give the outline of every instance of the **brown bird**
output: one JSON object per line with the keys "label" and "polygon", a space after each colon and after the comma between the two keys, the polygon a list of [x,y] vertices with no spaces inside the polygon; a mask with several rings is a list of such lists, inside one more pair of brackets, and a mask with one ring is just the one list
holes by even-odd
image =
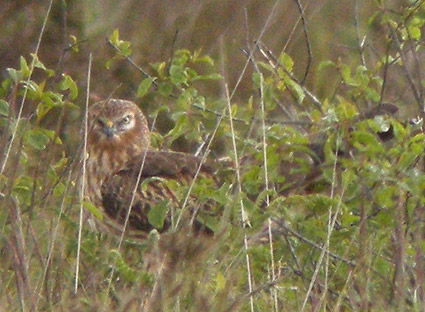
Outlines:
{"label": "brown bird", "polygon": [[204,223],[198,220],[196,214],[210,205],[211,201],[204,201],[198,204],[195,195],[188,195],[189,187],[196,173],[201,165],[198,177],[203,181],[214,187],[216,186],[213,176],[213,168],[202,163],[200,158],[188,154],[173,152],[158,151],[151,148],[150,143],[150,131],[145,117],[137,105],[129,100],[111,99],[92,105],[89,110],[89,126],[86,164],[87,168],[86,183],[86,191],[90,200],[97,208],[102,210],[104,223],[117,234],[121,233],[128,214],[127,233],[134,237],[145,237],[147,233],[154,229],[163,232],[172,226],[178,219],[184,205],[188,206],[186,218],[182,218],[183,222],[191,224],[195,230],[211,234],[212,232]]}

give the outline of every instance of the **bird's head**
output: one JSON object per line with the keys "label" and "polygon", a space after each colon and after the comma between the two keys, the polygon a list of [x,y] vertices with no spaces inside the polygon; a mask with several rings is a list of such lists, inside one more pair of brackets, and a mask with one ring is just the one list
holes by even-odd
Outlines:
{"label": "bird's head", "polygon": [[150,148],[150,133],[147,122],[145,117],[137,105],[130,101],[115,99],[99,102],[93,105],[89,109],[89,118],[88,147],[90,151],[94,149],[120,152],[124,152],[130,150],[132,154],[138,153],[142,150]]}

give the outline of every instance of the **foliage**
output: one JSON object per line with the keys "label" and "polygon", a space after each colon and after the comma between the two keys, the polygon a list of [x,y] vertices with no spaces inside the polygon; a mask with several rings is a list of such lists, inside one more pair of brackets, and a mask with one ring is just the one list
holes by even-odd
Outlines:
{"label": "foliage", "polygon": [[[200,218],[216,233],[213,239],[194,237],[183,225],[181,231],[160,234],[153,230],[143,242],[125,240],[122,244],[117,237],[96,230],[102,215],[98,208],[78,196],[81,144],[75,142],[79,126],[67,131],[67,122],[84,111],[77,105],[84,90],[71,76],[46,67],[36,54],[20,58],[18,69],[9,68],[0,86],[0,140],[4,149],[0,159],[0,201],[2,281],[1,299],[7,310],[75,310],[222,311],[279,310],[382,311],[421,311],[425,307],[423,250],[424,246],[425,188],[424,160],[425,138],[421,123],[425,111],[422,69],[418,61],[423,54],[422,29],[425,22],[425,7],[418,1],[397,11],[386,8],[384,1],[375,1],[375,12],[368,18],[368,27],[381,29],[379,49],[364,45],[358,37],[356,58],[323,59],[301,76],[294,57],[284,51],[277,56],[259,41],[249,55],[253,70],[250,81],[251,93],[244,102],[231,97],[225,78],[218,74],[215,59],[200,52],[177,48],[170,58],[150,64],[148,68],[133,67],[141,74],[133,95],[148,117],[153,129],[152,146],[164,150],[179,150],[214,159],[225,157],[231,165],[220,166],[216,177],[221,183],[217,188],[212,178],[199,179],[191,188],[158,179],[147,179],[141,185],[142,190],[150,183],[167,183],[182,203],[196,195],[199,208],[214,202],[213,210],[201,211]],[[121,40],[118,29],[108,39],[116,54],[103,62],[109,70],[120,62],[132,63],[132,41]],[[168,200],[156,204],[147,217],[151,223],[160,228],[169,210]],[[320,92],[321,84],[314,88],[307,78],[314,74],[314,79],[330,83],[326,92]],[[222,86],[224,96],[212,96],[204,90],[217,85]],[[403,116],[420,115],[419,122],[408,122]],[[393,90],[404,90],[402,96],[394,101]],[[175,213],[173,222],[177,222],[185,207]],[[80,207],[84,207],[83,227],[80,223]],[[335,88],[330,81],[339,81]],[[81,230],[81,242],[76,239]]]}

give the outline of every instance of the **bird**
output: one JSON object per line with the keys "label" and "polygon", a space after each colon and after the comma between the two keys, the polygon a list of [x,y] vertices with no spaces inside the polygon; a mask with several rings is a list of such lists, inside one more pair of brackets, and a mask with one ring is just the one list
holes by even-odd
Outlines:
{"label": "bird", "polygon": [[146,118],[140,108],[134,102],[121,99],[108,99],[89,106],[88,119],[85,190],[91,203],[102,212],[102,224],[106,225],[107,231],[116,234],[122,234],[126,223],[126,235],[138,238],[145,238],[153,229],[161,233],[167,231],[179,217],[183,210],[183,205],[189,206],[187,217],[181,219],[190,224],[193,231],[212,235],[213,231],[203,222],[198,220],[197,213],[201,210],[207,211],[212,201],[197,202],[193,195],[187,195],[188,189],[196,174],[208,184],[215,188],[214,169],[211,165],[204,163],[202,158],[186,153],[156,150],[151,147],[150,140],[151,133]]}

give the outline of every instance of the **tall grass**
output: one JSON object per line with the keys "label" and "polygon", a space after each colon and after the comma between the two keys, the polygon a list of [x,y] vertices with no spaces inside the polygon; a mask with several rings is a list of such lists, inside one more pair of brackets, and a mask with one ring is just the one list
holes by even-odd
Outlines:
{"label": "tall grass", "polygon": [[[49,1],[32,55],[19,57],[16,68],[7,69],[0,85],[0,208],[1,310],[10,311],[312,311],[422,311],[424,307],[424,194],[425,180],[423,154],[425,143],[421,120],[424,110],[422,32],[425,21],[423,1],[397,6],[392,3],[368,2],[369,13],[365,13],[356,1],[351,11],[354,23],[345,24],[346,41],[328,40],[327,45],[347,47],[321,55],[325,39],[334,31],[318,33],[319,23],[313,23],[320,6],[294,1],[296,16],[287,27],[288,40],[280,45],[270,38],[280,20],[282,5],[281,1],[265,2],[268,10],[254,30],[250,24],[258,19],[249,5],[241,11],[243,22],[235,32],[244,35],[245,41],[236,54],[229,54],[221,32],[220,77],[217,73],[217,60],[196,49],[186,50],[174,45],[169,56],[160,55],[148,65],[138,63],[137,37],[123,38],[121,29],[113,30],[103,48],[110,53],[109,57],[86,44],[85,38],[72,37],[59,57],[61,64],[53,72],[39,52],[49,41],[43,41],[56,2]],[[95,97],[106,98],[125,94],[140,104],[151,124],[153,147],[164,150],[176,149],[200,155],[204,161],[216,161],[218,185],[198,176],[187,186],[170,185],[181,198],[173,229],[160,235],[153,230],[144,241],[138,241],[98,231],[94,221],[99,207],[84,206],[84,160],[87,129],[85,112]],[[208,225],[216,230],[213,238],[198,237],[188,231],[181,216],[189,207],[212,202],[211,215],[203,215]],[[83,59],[86,72],[73,76],[62,72],[68,54]],[[116,86],[102,78],[119,73],[124,83]],[[91,61],[109,65],[100,76]],[[101,84],[109,93],[94,94],[92,84]],[[294,40],[305,49],[303,53],[289,48]],[[196,8],[199,15],[208,8],[202,4]],[[68,7],[61,1],[61,12],[67,13]],[[408,117],[417,116],[419,122],[410,122]],[[339,53],[337,58],[328,57],[332,52]]]}

